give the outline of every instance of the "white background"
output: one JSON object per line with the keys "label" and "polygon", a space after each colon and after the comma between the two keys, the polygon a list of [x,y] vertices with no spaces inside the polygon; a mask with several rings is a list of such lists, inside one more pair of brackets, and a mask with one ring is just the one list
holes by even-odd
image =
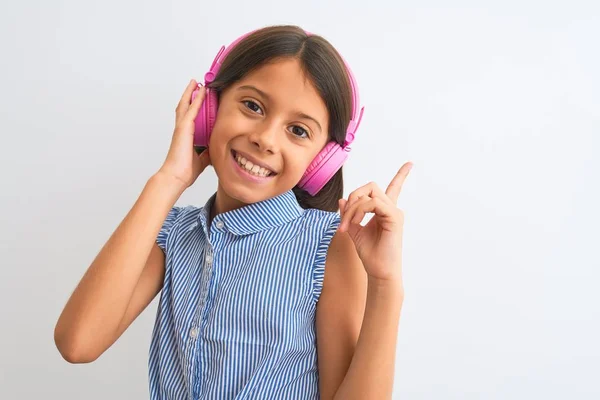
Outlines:
{"label": "white background", "polygon": [[[70,365],[61,358],[53,343],[53,328],[67,298],[103,244],[133,204],[147,179],[161,166],[171,138],[175,106],[190,78],[201,80],[218,49],[248,31],[270,24],[291,23],[324,36],[345,56],[357,78],[366,112],[351,156],[345,168],[346,193],[372,180],[384,188],[404,161],[415,162],[398,204],[406,213],[403,265],[406,295],[399,329],[394,399],[600,399],[599,253],[600,93],[600,3],[593,1],[460,1],[446,2],[322,1],[82,1],[47,1],[3,2],[0,8],[0,174],[1,260],[0,399],[147,399],[147,356],[156,307],[156,299],[114,346],[91,365]],[[177,203],[202,205],[217,187],[214,170],[208,169]]]}

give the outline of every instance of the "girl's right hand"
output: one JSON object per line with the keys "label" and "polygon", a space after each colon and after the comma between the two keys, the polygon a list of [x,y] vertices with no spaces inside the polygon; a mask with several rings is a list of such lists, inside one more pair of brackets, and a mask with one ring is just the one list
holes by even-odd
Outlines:
{"label": "girl's right hand", "polygon": [[[176,123],[170,147],[165,160],[159,172],[176,179],[182,183],[185,190],[194,183],[197,178],[207,166],[211,164],[208,149],[204,150],[200,155],[197,154],[193,143],[196,117],[205,98],[206,88],[198,85],[196,81],[192,79],[183,94],[176,108]],[[195,99],[190,103],[193,91],[197,88],[199,89]]]}

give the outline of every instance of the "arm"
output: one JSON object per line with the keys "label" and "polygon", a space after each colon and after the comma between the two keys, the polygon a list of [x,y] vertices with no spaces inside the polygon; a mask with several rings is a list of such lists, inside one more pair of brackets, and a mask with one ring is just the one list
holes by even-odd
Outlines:
{"label": "arm", "polygon": [[[196,81],[191,79],[176,108],[176,123],[168,154],[160,170],[148,180],[139,198],[93,261],[68,301],[57,322],[54,333],[54,340],[63,358],[71,362],[89,362],[94,360],[110,347],[156,295],[161,288],[164,277],[165,263],[164,255],[156,242],[160,229],[178,198],[197,178],[210,163],[209,151],[205,151],[199,156],[193,149],[194,122],[206,93],[204,86],[199,89]],[[197,95],[192,102],[192,93],[197,90]]]}
{"label": "arm", "polygon": [[387,399],[391,397],[393,386],[397,333],[403,298],[402,283],[393,284],[380,282],[369,278],[349,236],[345,233],[337,232],[332,240],[327,257],[323,290],[317,308],[317,332],[320,386],[322,399]]}
{"label": "arm", "polygon": [[68,361],[76,363],[93,361],[114,343],[123,332],[151,301],[161,288],[164,275],[164,254],[155,242],[158,233],[169,211],[185,189],[180,182],[158,172],[149,179],[135,204],[119,225],[91,264],[66,304],[57,322],[54,333],[55,344],[63,357]]}

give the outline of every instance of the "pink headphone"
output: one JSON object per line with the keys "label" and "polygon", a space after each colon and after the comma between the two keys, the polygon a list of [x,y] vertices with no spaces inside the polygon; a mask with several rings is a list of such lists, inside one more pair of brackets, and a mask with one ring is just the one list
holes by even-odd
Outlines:
{"label": "pink headphone", "polygon": [[[364,111],[364,107],[359,109],[359,97],[358,88],[353,74],[345,60],[344,61],[350,80],[353,100],[352,117],[348,125],[343,146],[334,141],[330,141],[313,160],[305,172],[298,185],[314,197],[324,186],[342,166],[347,159],[351,150],[350,145],[353,141]],[[208,147],[209,139],[216,118],[218,106],[218,97],[216,92],[207,88],[206,95],[195,122],[194,146]],[[215,58],[210,69],[204,76],[206,86],[214,80],[225,58],[238,43],[253,32],[252,31],[238,38],[227,47],[222,46]],[[197,89],[192,94],[192,101],[196,97]],[[311,34],[305,31],[309,36]]]}

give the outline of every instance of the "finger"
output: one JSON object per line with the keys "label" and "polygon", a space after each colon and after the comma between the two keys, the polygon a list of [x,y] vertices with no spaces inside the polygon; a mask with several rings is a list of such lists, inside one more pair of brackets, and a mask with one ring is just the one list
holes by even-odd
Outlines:
{"label": "finger", "polygon": [[[395,223],[397,219],[397,216],[401,215],[399,211],[395,206],[391,205],[382,199],[380,198],[373,198],[366,201],[362,201],[356,204],[353,209],[348,211],[348,215],[352,214],[352,217],[347,219],[343,229],[352,229],[353,226],[358,227],[366,214],[373,213],[384,221]],[[381,225],[385,228],[387,224]]]}
{"label": "finger", "polygon": [[368,196],[372,198],[376,197],[380,197],[388,202],[389,198],[388,197],[375,182],[370,182],[357,189],[350,194],[346,208],[350,207],[359,199],[365,196]]}
{"label": "finger", "polygon": [[397,173],[392,180],[385,193],[391,200],[395,204],[396,204],[404,182],[407,176],[413,165],[411,162],[408,162],[403,165]]}
{"label": "finger", "polygon": [[366,201],[357,204],[354,210],[354,215],[350,221],[350,224],[360,225],[367,214],[372,213],[380,217],[386,217],[393,218],[399,211],[396,206],[390,204],[382,198],[373,198]]}
{"label": "finger", "polygon": [[357,204],[356,205],[353,211],[353,215],[351,219],[350,220],[350,224],[355,224],[360,225],[364,218],[367,212],[364,207],[374,199],[365,199],[365,201],[363,201]]}
{"label": "finger", "polygon": [[190,100],[193,92],[198,86],[197,82],[193,78],[189,83],[184,92],[176,108],[176,115],[181,115],[186,112],[190,105]]}
{"label": "finger", "polygon": [[347,202],[344,198],[338,200],[338,204],[340,212],[340,215],[343,219],[345,204],[346,206]]}
{"label": "finger", "polygon": [[352,194],[351,194],[348,199],[349,200],[345,201],[344,208],[344,214],[346,214],[347,210],[349,210],[351,206],[353,206],[358,201],[365,196],[363,195],[358,195],[352,196]]}
{"label": "finger", "polygon": [[193,101],[190,106],[186,112],[185,117],[193,121],[195,120],[197,115],[206,95],[206,87],[200,86]]}
{"label": "finger", "polygon": [[[347,205],[344,211],[344,215],[340,224],[340,229],[343,231],[347,230],[350,225],[354,219],[357,210],[359,206],[370,201],[372,199],[367,196],[363,196],[352,205]],[[362,218],[359,220],[362,221]]]}

